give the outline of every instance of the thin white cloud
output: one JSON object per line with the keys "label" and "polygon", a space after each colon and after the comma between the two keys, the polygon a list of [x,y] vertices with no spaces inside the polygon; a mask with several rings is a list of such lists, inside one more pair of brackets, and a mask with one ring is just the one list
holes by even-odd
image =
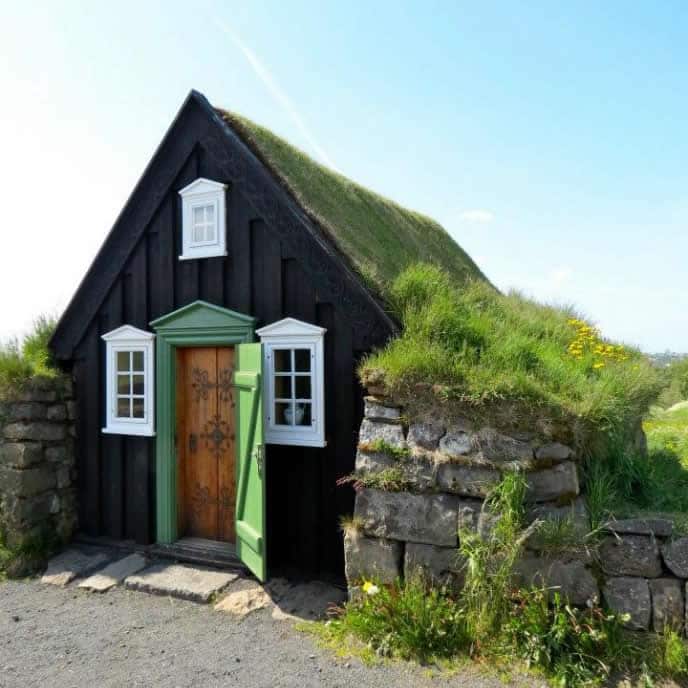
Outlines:
{"label": "thin white cloud", "polygon": [[473,209],[462,212],[459,216],[461,220],[472,223],[481,224],[488,224],[494,220],[494,215],[491,211],[482,209]]}
{"label": "thin white cloud", "polygon": [[550,271],[548,276],[551,283],[557,286],[560,286],[565,283],[570,281],[573,275],[573,269],[568,266],[560,266]]}
{"label": "thin white cloud", "polygon": [[333,161],[312,134],[288,96],[276,82],[270,71],[232,29],[219,19],[215,19],[215,23],[221,31],[227,34],[249,63],[257,76],[266,87],[272,96],[287,113],[316,154],[326,165],[334,170],[339,171]]}

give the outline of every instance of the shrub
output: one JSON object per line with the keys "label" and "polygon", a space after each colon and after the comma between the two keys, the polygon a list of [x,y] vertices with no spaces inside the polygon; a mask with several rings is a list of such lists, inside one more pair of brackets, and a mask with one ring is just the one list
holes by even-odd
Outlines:
{"label": "shrub", "polygon": [[593,327],[585,322],[571,309],[541,305],[514,293],[502,296],[488,284],[476,282],[458,286],[439,268],[424,263],[407,268],[391,286],[391,302],[404,328],[400,336],[362,362],[359,372],[363,382],[382,373],[387,387],[402,398],[413,399],[417,383],[439,386],[446,397],[478,406],[507,402],[529,409],[543,407],[553,414],[582,422],[594,430],[625,428],[642,415],[659,392],[661,385],[659,373],[639,351],[609,342]]}
{"label": "shrub", "polygon": [[353,634],[372,648],[378,656],[390,656],[427,663],[430,659],[450,658],[469,646],[464,614],[455,602],[444,590],[425,587],[421,580],[415,579],[404,583],[398,582],[390,586],[369,584],[360,601],[348,605],[333,630],[341,630]]}
{"label": "shrub", "polygon": [[546,589],[516,592],[511,601],[512,608],[503,628],[503,652],[523,659],[529,667],[540,669],[562,688],[583,685],[606,678],[613,668],[620,668],[627,659],[628,644],[619,618],[597,607],[581,610],[564,603],[556,592],[551,603]]}
{"label": "shrub", "polygon": [[35,320],[32,329],[25,337],[21,343],[15,339],[0,345],[0,395],[20,386],[32,376],[53,376],[56,371],[48,347],[48,343],[57,323],[57,319],[53,316],[45,316],[41,315]]}

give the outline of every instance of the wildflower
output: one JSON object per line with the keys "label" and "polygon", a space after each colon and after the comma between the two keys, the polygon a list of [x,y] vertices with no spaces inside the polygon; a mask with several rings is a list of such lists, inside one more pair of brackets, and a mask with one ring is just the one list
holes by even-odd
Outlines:
{"label": "wildflower", "polygon": [[605,365],[605,363],[601,361],[599,361],[593,364],[593,366],[594,369],[600,369],[604,367]]}
{"label": "wildflower", "polygon": [[370,596],[376,595],[379,591],[379,587],[370,581],[367,581],[363,583],[362,589],[364,593]]}

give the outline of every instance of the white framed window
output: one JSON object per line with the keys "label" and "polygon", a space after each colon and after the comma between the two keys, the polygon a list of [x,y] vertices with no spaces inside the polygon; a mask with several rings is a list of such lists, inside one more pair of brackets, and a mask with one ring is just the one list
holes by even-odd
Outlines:
{"label": "white framed window", "polygon": [[155,334],[128,325],[124,325],[102,336],[106,344],[106,425],[103,429],[103,433],[154,436],[154,362],[153,351]]}
{"label": "white framed window", "polygon": [[227,255],[226,250],[226,222],[225,203],[226,185],[206,178],[199,178],[179,191],[182,201],[182,253],[179,257],[180,260],[195,259]]}
{"label": "white framed window", "polygon": [[291,318],[286,318],[256,331],[261,340],[263,349],[263,370],[265,438],[265,443],[325,447],[324,370],[324,337],[326,329]]}

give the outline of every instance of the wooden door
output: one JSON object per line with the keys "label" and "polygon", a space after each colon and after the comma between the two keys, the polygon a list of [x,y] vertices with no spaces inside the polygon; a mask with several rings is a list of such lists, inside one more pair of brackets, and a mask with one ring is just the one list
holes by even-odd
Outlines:
{"label": "wooden door", "polygon": [[235,503],[236,499],[235,456],[235,396],[233,384],[234,364],[234,348],[205,347],[201,348],[182,348],[177,350],[177,409],[178,531],[181,536],[191,536],[229,542],[235,542]]}

